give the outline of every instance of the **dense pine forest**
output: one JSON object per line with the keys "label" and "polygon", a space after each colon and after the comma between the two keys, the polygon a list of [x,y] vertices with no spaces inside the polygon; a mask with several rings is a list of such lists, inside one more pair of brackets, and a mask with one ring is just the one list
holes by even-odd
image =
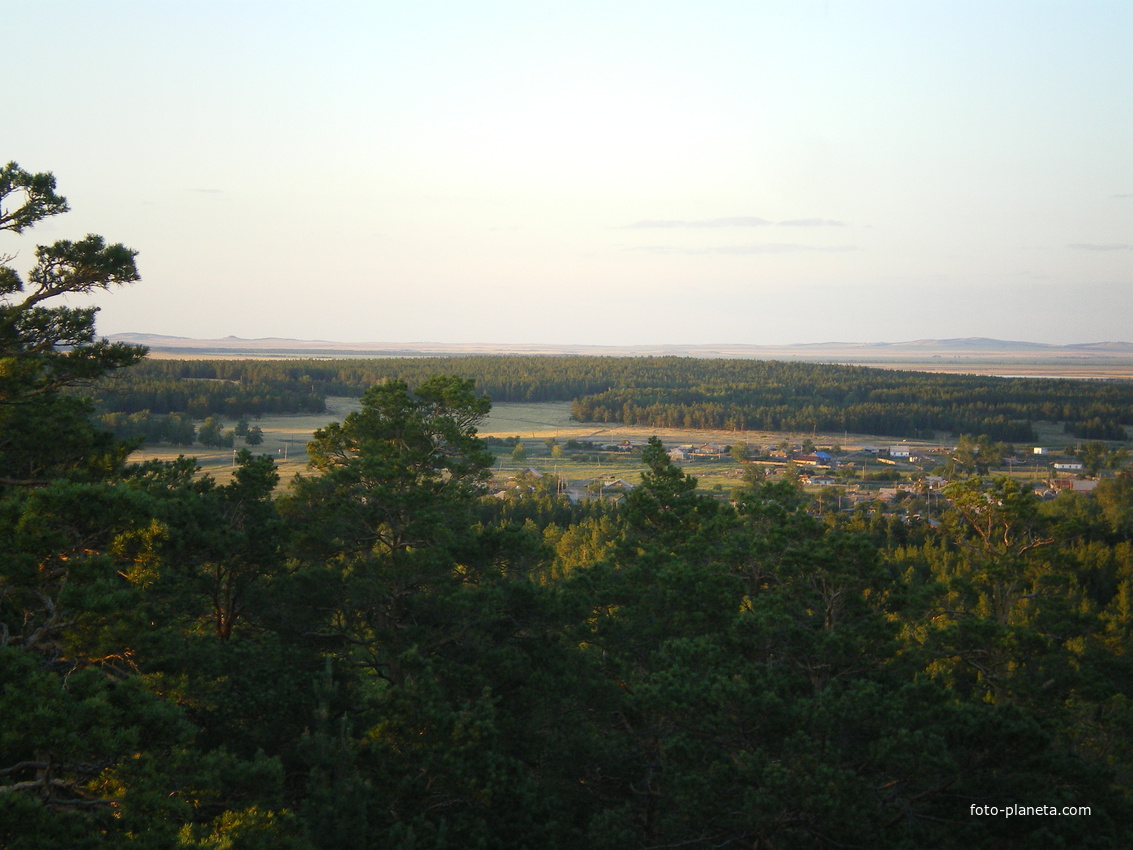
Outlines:
{"label": "dense pine forest", "polygon": [[[435,374],[452,374],[475,380],[478,390],[498,402],[571,401],[573,417],[582,421],[614,422],[658,428],[850,432],[909,438],[982,433],[997,441],[1016,442],[1035,440],[1034,421],[1062,422],[1068,435],[1084,439],[1126,440],[1124,425],[1133,424],[1133,382],[1006,378],[909,372],[810,363],[657,357],[640,358],[505,356],[474,356],[315,361],[218,360],[212,361],[151,360],[108,378],[94,388],[99,409],[108,415],[183,414],[200,419],[215,415],[234,417],[279,412],[321,412],[327,396],[359,396],[371,385],[393,377],[415,385]],[[121,427],[120,420],[108,419],[108,427]]]}
{"label": "dense pine forest", "polygon": [[[0,304],[0,847],[11,848],[543,848],[1125,848],[1133,823],[1133,479],[1121,469],[1090,494],[1067,493],[1044,503],[1009,479],[954,482],[938,519],[904,521],[869,510],[825,512],[790,481],[747,476],[731,500],[703,493],[654,438],[642,452],[643,479],[619,507],[579,504],[535,486],[511,504],[483,494],[491,457],[476,432],[491,403],[465,372],[373,380],[358,411],[313,433],[309,470],[279,495],[273,459],[242,452],[230,484],[199,475],[192,459],[128,464],[130,447],[101,429],[82,386],[143,364],[144,349],[96,340],[93,310],[66,306],[62,296],[107,290],[137,278],[132,250],[94,238],[42,248],[27,280],[5,265]],[[0,222],[12,231],[66,209],[50,178],[9,166],[0,175],[0,198],[23,198]]]}

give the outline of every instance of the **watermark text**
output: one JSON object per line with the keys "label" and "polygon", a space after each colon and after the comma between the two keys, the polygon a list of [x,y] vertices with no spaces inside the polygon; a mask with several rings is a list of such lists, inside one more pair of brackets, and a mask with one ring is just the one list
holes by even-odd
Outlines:
{"label": "watermark text", "polygon": [[971,804],[970,811],[971,816],[993,816],[1006,818],[1024,816],[1088,816],[1092,814],[1090,806],[1072,806],[1028,805],[1013,804],[1001,806],[985,804]]}

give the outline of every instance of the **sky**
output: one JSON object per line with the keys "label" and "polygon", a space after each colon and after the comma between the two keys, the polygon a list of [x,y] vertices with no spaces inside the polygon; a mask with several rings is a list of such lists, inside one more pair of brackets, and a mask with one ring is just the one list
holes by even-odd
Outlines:
{"label": "sky", "polygon": [[100,334],[141,332],[193,337],[282,337],[344,341],[602,344],[780,344],[989,337],[1057,344],[1133,339],[1133,4],[1124,2],[843,2],[839,0],[652,2],[324,2],[8,0],[4,4],[6,104],[0,112],[0,159],[54,174],[72,210],[0,245],[24,273],[38,244],[96,233],[137,250],[142,282],[98,297]]}

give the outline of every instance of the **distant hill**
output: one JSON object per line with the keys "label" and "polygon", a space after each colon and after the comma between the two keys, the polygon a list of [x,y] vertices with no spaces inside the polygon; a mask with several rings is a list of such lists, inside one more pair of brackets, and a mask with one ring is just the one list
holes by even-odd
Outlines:
{"label": "distant hill", "polygon": [[1109,351],[1133,354],[1133,343],[1123,342],[1099,342],[1059,345],[1044,343],[1002,340],[982,337],[940,339],[926,339],[898,342],[854,343],[833,342],[787,346],[791,348],[821,348],[890,351],[899,349],[989,353],[1008,352],[1025,352],[1048,353],[1087,351]]}
{"label": "distant hill", "polygon": [[991,354],[1012,351],[1056,354],[1060,353],[1099,352],[1133,354],[1133,342],[1095,342],[1060,345],[979,337],[944,339],[927,339],[893,342],[846,342],[834,341],[771,346],[723,343],[709,344],[601,345],[576,344],[465,343],[421,342],[350,342],[271,337],[250,339],[235,336],[213,339],[205,339],[146,333],[122,333],[109,336],[111,340],[142,344],[158,350],[206,349],[211,350],[254,351],[273,350],[303,352],[313,349],[381,353],[391,352],[446,353],[559,353],[566,354],[606,352],[639,355],[659,352],[703,356],[717,353],[721,356],[756,356],[762,352],[794,351],[801,354],[816,351],[845,351],[887,353],[895,350],[978,353]]}
{"label": "distant hill", "polygon": [[974,351],[1046,351],[1060,347],[1051,344],[1002,340],[980,337],[971,337],[940,340],[920,340],[887,344],[895,348],[929,348],[941,350]]}

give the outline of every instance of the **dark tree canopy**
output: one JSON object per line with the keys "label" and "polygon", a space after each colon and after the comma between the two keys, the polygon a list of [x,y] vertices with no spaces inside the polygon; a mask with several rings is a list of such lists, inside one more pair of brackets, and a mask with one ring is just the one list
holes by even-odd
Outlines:
{"label": "dark tree canopy", "polygon": [[10,198],[17,201],[17,206],[0,206],[0,230],[6,230],[17,233],[45,218],[69,211],[66,199],[56,193],[56,182],[53,174],[47,172],[34,174],[22,169],[13,161],[0,169],[0,205]]}
{"label": "dark tree canopy", "polygon": [[[60,393],[62,389],[91,381],[111,371],[134,364],[145,355],[145,348],[96,338],[94,307],[72,308],[56,301],[67,295],[85,295],[139,280],[134,251],[119,244],[108,245],[100,236],[90,235],[79,241],[64,240],[36,248],[34,264],[25,281],[10,264],[14,254],[2,253],[0,271],[0,484],[42,484],[52,471],[91,472],[92,465],[111,463],[111,443],[88,422],[89,403]],[[32,174],[11,162],[0,171],[0,232],[20,233],[44,219],[68,210],[66,200],[55,192],[55,178],[47,173]]]}
{"label": "dark tree canopy", "polygon": [[323,530],[341,527],[347,549],[363,546],[389,552],[424,546],[443,534],[449,511],[479,493],[493,458],[476,437],[476,429],[491,405],[487,398],[475,395],[473,381],[436,375],[411,390],[405,381],[391,380],[374,386],[362,396],[362,410],[349,414],[343,423],[334,423],[316,431],[308,449],[313,477],[299,479],[295,497],[316,512],[330,511],[335,517],[333,525],[322,525]]}

